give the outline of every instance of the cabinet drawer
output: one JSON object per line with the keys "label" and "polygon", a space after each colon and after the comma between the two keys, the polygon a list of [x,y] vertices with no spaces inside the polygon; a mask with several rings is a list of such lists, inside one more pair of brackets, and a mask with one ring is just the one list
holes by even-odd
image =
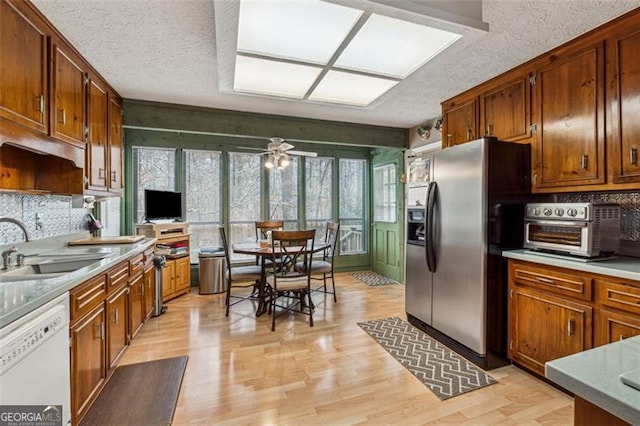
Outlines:
{"label": "cabinet drawer", "polygon": [[144,268],[144,253],[139,253],[131,259],[130,258],[129,264],[129,268],[130,276],[133,277],[138,274],[142,273]]}
{"label": "cabinet drawer", "polygon": [[512,261],[509,267],[509,275],[511,280],[515,283],[532,287],[553,293],[560,294],[588,301],[592,300],[593,279],[591,277],[569,270],[543,266],[538,266],[528,263]]}
{"label": "cabinet drawer", "polygon": [[126,262],[122,262],[107,272],[108,282],[108,288],[109,294],[117,290],[127,283],[129,276],[129,263],[125,261]]}
{"label": "cabinet drawer", "polygon": [[80,318],[104,301],[107,293],[107,281],[105,275],[100,275],[74,288],[70,293],[70,308],[71,320],[72,322]]}
{"label": "cabinet drawer", "polygon": [[596,282],[597,299],[600,305],[620,309],[640,316],[640,283],[636,283],[636,285],[632,285],[623,281],[618,281],[605,280]]}

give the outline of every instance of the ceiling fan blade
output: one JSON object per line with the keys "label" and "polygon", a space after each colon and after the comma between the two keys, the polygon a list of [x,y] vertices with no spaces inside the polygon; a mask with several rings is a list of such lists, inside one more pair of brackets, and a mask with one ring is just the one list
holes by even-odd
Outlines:
{"label": "ceiling fan blade", "polygon": [[300,156],[313,157],[317,157],[317,153],[313,152],[306,151],[288,150],[287,153],[288,154]]}
{"label": "ceiling fan blade", "polygon": [[277,148],[277,149],[281,151],[281,152],[290,150],[295,147],[294,146],[286,142],[281,142]]}
{"label": "ceiling fan blade", "polygon": [[260,154],[267,154],[271,152],[271,151],[263,149],[264,148],[246,147],[237,147],[237,148],[245,150],[260,151],[261,151]]}

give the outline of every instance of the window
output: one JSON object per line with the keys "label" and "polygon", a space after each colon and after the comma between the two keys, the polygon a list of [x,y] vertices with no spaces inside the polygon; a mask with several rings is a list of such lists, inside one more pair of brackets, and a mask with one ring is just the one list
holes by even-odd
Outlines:
{"label": "window", "polygon": [[190,259],[191,263],[198,263],[198,248],[216,246],[221,245],[218,228],[221,222],[221,193],[220,152],[212,151],[184,150],[185,190],[186,213],[185,219],[189,224],[189,229],[191,242]]}
{"label": "window", "polygon": [[133,150],[134,172],[134,177],[136,184],[136,195],[134,201],[135,207],[135,219],[137,223],[143,223],[145,219],[144,204],[144,189],[168,190],[175,191],[175,162],[176,156],[175,149],[148,148],[134,147]]}
{"label": "window", "polygon": [[358,159],[339,159],[339,197],[340,201],[339,212],[340,227],[339,250],[339,254],[353,254],[365,252],[365,176],[367,164],[366,160]]}
{"label": "window", "polygon": [[333,193],[332,189],[333,169],[333,158],[306,158],[305,164],[306,180],[305,191],[306,189],[306,226],[308,229],[315,228],[317,237],[323,237],[325,233],[326,222],[332,218],[332,198]]}
{"label": "window", "polygon": [[291,157],[289,165],[281,170],[275,168],[269,169],[269,209],[268,220],[283,220],[285,223],[285,229],[298,229],[298,166],[299,162],[297,157]]}
{"label": "window", "polygon": [[388,164],[386,165],[378,165],[374,166],[373,192],[374,206],[374,218],[376,221],[393,223],[396,222],[396,169],[395,164]]}
{"label": "window", "polygon": [[[260,154],[236,153],[229,153],[229,228],[227,232],[229,243],[248,241],[255,241],[255,222],[261,218],[261,181],[262,171],[261,158]],[[244,258],[234,254],[233,258]]]}

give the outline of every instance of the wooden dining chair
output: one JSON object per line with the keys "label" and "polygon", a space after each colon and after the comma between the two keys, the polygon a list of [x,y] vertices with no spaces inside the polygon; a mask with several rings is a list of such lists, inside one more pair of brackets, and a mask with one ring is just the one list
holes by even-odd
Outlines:
{"label": "wooden dining chair", "polygon": [[[230,259],[230,251],[224,227],[220,227],[219,230],[225,252],[226,264],[226,275],[227,287],[225,305],[226,303],[226,311],[225,315],[228,316],[230,307],[245,300],[253,299],[253,293],[244,295],[240,294],[232,294],[232,290],[238,288],[255,288],[256,284],[262,279],[262,269],[260,265],[237,266],[232,266]],[[237,299],[231,304],[231,298]]]}
{"label": "wooden dining chair", "polygon": [[[337,298],[334,274],[334,259],[339,237],[340,224],[338,222],[328,221],[327,223],[324,241],[328,245],[322,253],[322,258],[313,260],[310,273],[312,280],[323,280],[322,285],[311,289],[313,291],[319,291],[333,295],[334,302],[337,302]],[[332,289],[327,291],[327,279],[329,275],[331,279]],[[305,265],[297,264],[296,268],[301,269]]]}
{"label": "wooden dining chair", "polygon": [[[275,331],[275,320],[277,315],[276,308],[282,308],[286,311],[300,312],[309,316],[309,324],[313,328],[313,306],[311,300],[310,274],[312,263],[315,234],[315,230],[302,230],[298,231],[272,231],[272,262],[270,266],[270,272],[267,276],[266,280],[270,295],[270,302],[269,309],[272,314],[272,331]],[[296,268],[296,265],[304,265],[301,269]],[[278,304],[279,300],[283,300],[285,304]]]}
{"label": "wooden dining chair", "polygon": [[256,221],[255,223],[256,241],[265,240],[268,238],[267,232],[277,230],[283,230],[284,226],[284,221]]}

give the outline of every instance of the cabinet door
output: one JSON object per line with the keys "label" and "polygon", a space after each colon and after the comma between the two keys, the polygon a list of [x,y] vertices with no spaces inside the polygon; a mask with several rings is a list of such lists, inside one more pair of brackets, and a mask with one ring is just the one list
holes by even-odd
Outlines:
{"label": "cabinet door", "polygon": [[144,270],[144,296],[145,294],[144,303],[144,315],[145,319],[150,317],[154,311],[155,301],[155,275],[156,273],[155,268],[151,267]]}
{"label": "cabinet door", "polygon": [[86,158],[87,156],[86,165],[87,189],[107,191],[107,136],[108,126],[107,113],[109,104],[107,91],[99,81],[91,79],[88,84],[88,97],[87,104],[88,112],[87,116],[88,122],[88,132]]}
{"label": "cabinet door", "polygon": [[131,338],[133,339],[142,326],[144,321],[144,282],[142,274],[138,274],[130,283],[129,308],[129,327]]}
{"label": "cabinet door", "polygon": [[609,99],[611,110],[611,153],[609,165],[612,169],[614,183],[640,182],[640,159],[638,158],[640,149],[640,122],[638,118],[640,98],[640,30],[635,32],[609,40],[607,46],[609,56],[608,60],[610,84]]}
{"label": "cabinet door", "polygon": [[175,277],[176,265],[175,260],[167,260],[166,267],[162,269],[162,295],[163,301],[165,301],[172,297],[175,292]]}
{"label": "cabinet door", "polygon": [[48,98],[47,81],[47,61],[46,57],[47,41],[44,24],[28,7],[24,2],[10,3],[4,0],[0,2],[0,64],[0,88],[0,116],[44,133],[48,130],[47,102]]}
{"label": "cabinet door", "polygon": [[51,76],[51,136],[64,141],[84,147],[85,135],[85,121],[86,96],[85,73],[81,60],[71,53],[57,41],[52,41],[50,50],[52,67]]}
{"label": "cabinet door", "polygon": [[91,404],[97,396],[106,378],[105,337],[105,311],[104,304],[100,304],[71,327],[70,331],[71,337],[71,372],[72,406],[73,424],[78,424],[81,417],[85,415]]}
{"label": "cabinet door", "polygon": [[480,131],[487,136],[494,136],[501,140],[510,141],[516,141],[530,138],[530,84],[528,74],[517,79],[483,93],[480,97]]}
{"label": "cabinet door", "polygon": [[189,289],[190,285],[190,261],[188,256],[176,259],[176,285],[175,292],[183,292]]}
{"label": "cabinet door", "polygon": [[545,362],[568,355],[580,352],[592,347],[592,307],[572,302],[543,293],[511,285],[509,295],[509,358],[523,365],[540,374],[544,374],[544,366]]}
{"label": "cabinet door", "polygon": [[534,91],[535,122],[537,129],[532,147],[534,164],[533,184],[538,188],[549,187],[566,187],[604,183],[605,179],[604,134],[604,111],[603,46],[599,44],[568,58],[552,58],[550,64],[539,70]]}
{"label": "cabinet door", "polygon": [[464,101],[460,103],[453,101],[443,107],[443,138],[442,143],[444,147],[449,147],[455,145],[464,143],[478,138],[477,126],[478,110],[478,103],[476,98]]}
{"label": "cabinet door", "polygon": [[640,335],[640,317],[617,313],[601,309],[596,312],[596,321],[595,346],[599,346],[618,341],[635,336]]}
{"label": "cabinet door", "polygon": [[107,309],[107,356],[108,368],[111,369],[115,367],[118,360],[124,351],[129,342],[129,338],[127,318],[127,309],[129,288],[124,287],[117,293],[109,298],[106,303]]}
{"label": "cabinet door", "polygon": [[123,189],[123,182],[122,178],[123,168],[123,144],[122,121],[122,110],[119,99],[110,96],[109,101],[109,110],[108,114],[109,122],[109,175],[108,177],[109,181],[108,186],[110,192],[121,193]]}

